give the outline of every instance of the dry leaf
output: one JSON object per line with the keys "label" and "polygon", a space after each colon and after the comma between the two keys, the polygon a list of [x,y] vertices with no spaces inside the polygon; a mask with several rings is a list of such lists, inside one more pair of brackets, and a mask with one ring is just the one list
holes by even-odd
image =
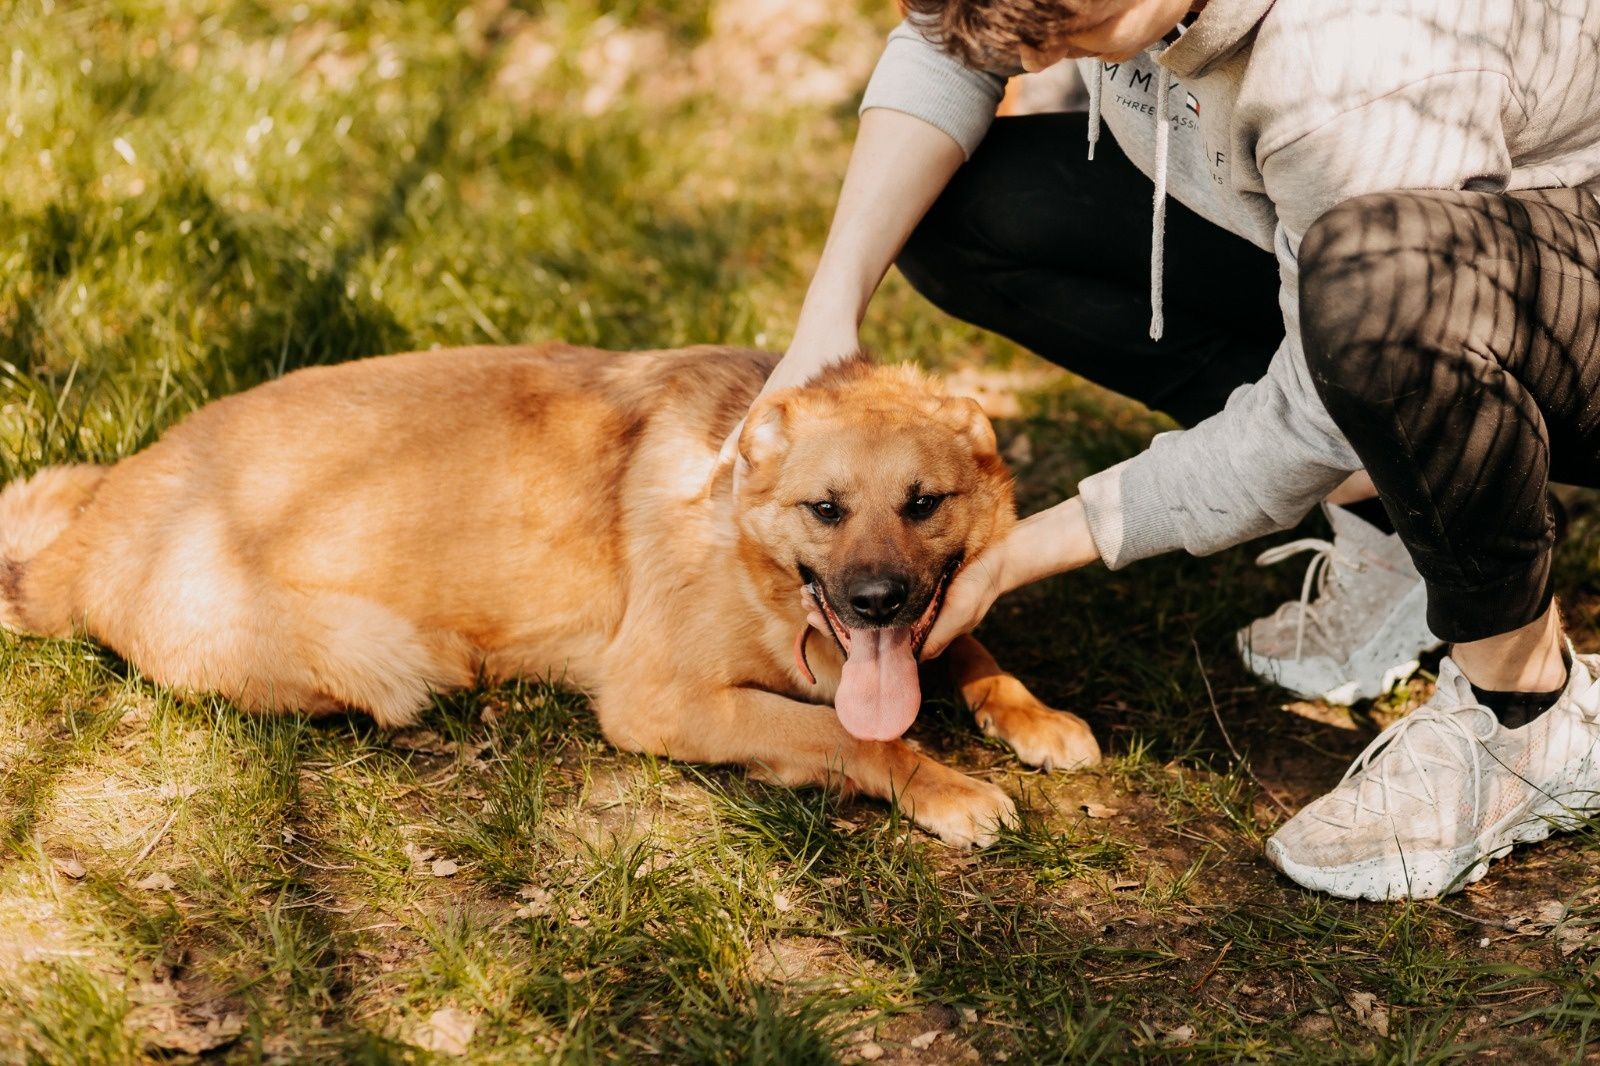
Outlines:
{"label": "dry leaf", "polygon": [[1360,727],[1347,707],[1331,705],[1319,702],[1298,701],[1282,705],[1281,709],[1304,719],[1345,731],[1359,731]]}
{"label": "dry leaf", "polygon": [[142,1035],[146,1044],[160,1049],[182,1052],[193,1055],[200,1055],[234,1042],[243,1030],[243,1016],[236,1014],[228,1014],[221,1018],[213,1018],[199,1024],[178,1024],[145,1031]]}
{"label": "dry leaf", "polygon": [[476,1028],[475,1017],[457,1008],[447,1007],[434,1012],[417,1034],[416,1046],[439,1053],[454,1056],[466,1056]]}
{"label": "dry leaf", "polygon": [[536,918],[548,916],[552,913],[552,894],[544,889],[536,886],[525,886],[517,892],[518,896],[526,902],[514,910],[514,916],[521,918]]}
{"label": "dry leaf", "polygon": [[1589,945],[1590,939],[1587,929],[1570,923],[1566,923],[1559,927],[1555,933],[1556,943],[1563,957],[1568,956]]}
{"label": "dry leaf", "polygon": [[1550,899],[1539,903],[1527,910],[1516,913],[1507,917],[1503,927],[1524,935],[1537,935],[1543,931],[1557,926],[1566,917],[1567,909],[1560,900]]}
{"label": "dry leaf", "polygon": [[222,1000],[193,1001],[194,989],[180,981],[152,980],[138,983],[127,990],[132,1008],[123,1019],[126,1030],[149,1048],[200,1055],[233,1042],[244,1029],[243,1015],[226,1012]]}
{"label": "dry leaf", "polygon": [[1347,994],[1346,1001],[1359,1023],[1381,1036],[1387,1036],[1389,1028],[1389,1014],[1386,1006],[1379,1002],[1377,996],[1369,992],[1355,991]]}
{"label": "dry leaf", "polygon": [[408,730],[395,734],[391,739],[391,744],[398,749],[418,752],[423,754],[442,755],[452,753],[454,746],[431,730]]}

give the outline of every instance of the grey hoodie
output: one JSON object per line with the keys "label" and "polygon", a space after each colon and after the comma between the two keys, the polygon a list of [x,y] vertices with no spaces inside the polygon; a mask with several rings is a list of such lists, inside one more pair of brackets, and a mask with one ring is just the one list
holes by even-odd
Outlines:
{"label": "grey hoodie", "polygon": [[[1297,256],[1300,240],[1312,222],[1335,203],[1368,192],[1411,189],[1512,190],[1600,184],[1600,0],[1212,0],[1177,42],[1121,64],[1078,60],[1117,142],[1138,167],[1199,215],[1277,255],[1286,335],[1263,379],[1235,391],[1222,411],[1186,431],[1159,434],[1146,452],[1080,483],[1095,543],[1110,568],[1178,548],[1204,555],[1292,525],[1361,464],[1315,394],[1300,345]],[[942,52],[909,20],[892,32],[861,108],[885,107],[920,117],[952,135],[970,155],[985,134],[1004,88],[1004,73],[969,70]],[[1168,116],[1168,158],[1157,162],[1156,114]],[[1155,97],[1162,81],[1171,82],[1165,107]]]}

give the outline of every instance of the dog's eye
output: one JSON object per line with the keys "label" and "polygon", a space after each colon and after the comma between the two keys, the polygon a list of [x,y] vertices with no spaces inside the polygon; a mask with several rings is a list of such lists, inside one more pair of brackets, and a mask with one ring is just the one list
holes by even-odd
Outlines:
{"label": "dog's eye", "polygon": [[909,518],[918,519],[927,518],[937,510],[946,497],[941,495],[923,494],[912,499],[905,508],[905,513]]}
{"label": "dog's eye", "polygon": [[828,524],[835,524],[841,520],[844,514],[841,508],[831,501],[820,501],[807,504],[808,507],[818,519]]}

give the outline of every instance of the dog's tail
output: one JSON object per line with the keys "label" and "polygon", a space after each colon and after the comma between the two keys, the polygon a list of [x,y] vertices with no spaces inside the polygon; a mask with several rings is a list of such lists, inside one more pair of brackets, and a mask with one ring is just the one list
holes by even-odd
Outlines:
{"label": "dog's tail", "polygon": [[109,468],[92,464],[45,468],[26,480],[12,483],[0,492],[0,628],[60,637],[70,631],[71,604],[44,602],[69,596],[68,589],[38,588],[38,582],[25,582],[30,563],[59,539],[93,497]]}

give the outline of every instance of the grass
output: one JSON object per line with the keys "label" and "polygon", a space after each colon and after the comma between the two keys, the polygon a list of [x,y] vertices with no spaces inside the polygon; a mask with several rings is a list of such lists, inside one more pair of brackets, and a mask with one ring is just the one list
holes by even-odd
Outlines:
{"label": "grass", "polygon": [[[936,691],[915,736],[944,759],[1005,784],[1027,809],[1024,826],[976,856],[945,851],[884,807],[758,785],[735,773],[620,755],[604,746],[580,695],[538,680],[441,700],[418,729],[387,737],[362,720],[252,719],[217,701],[174,699],[92,644],[0,638],[0,1062],[423,1062],[464,1052],[473,1061],[835,1062],[868,1059],[933,1062],[1579,1062],[1596,1056],[1596,835],[1581,831],[1523,851],[1444,904],[1346,904],[1295,890],[1264,865],[1261,842],[1289,810],[1330,786],[1382,718],[1426,696],[1426,681],[1354,718],[1291,716],[1233,660],[1229,633],[1298,589],[1298,574],[1258,572],[1243,550],[1048,581],[1002,604],[985,625],[989,644],[1047,700],[1088,717],[1111,756],[1097,772],[1047,777],[1024,771]],[[712,0],[665,3],[255,3],[224,0],[0,1],[0,481],[54,462],[129,455],[200,404],[298,367],[405,348],[559,338],[621,349],[719,341],[778,348],[791,327],[849,146],[854,103],[892,12],[876,2],[764,6]],[[1022,391],[1021,413],[998,426],[1016,464],[1025,510],[1062,498],[1084,475],[1141,447],[1160,420],[1059,375]],[[1038,367],[1028,355],[939,316],[891,277],[865,329],[874,350],[937,367]],[[1600,522],[1581,512],[1558,560],[1560,588],[1581,644],[1595,645]]]}

